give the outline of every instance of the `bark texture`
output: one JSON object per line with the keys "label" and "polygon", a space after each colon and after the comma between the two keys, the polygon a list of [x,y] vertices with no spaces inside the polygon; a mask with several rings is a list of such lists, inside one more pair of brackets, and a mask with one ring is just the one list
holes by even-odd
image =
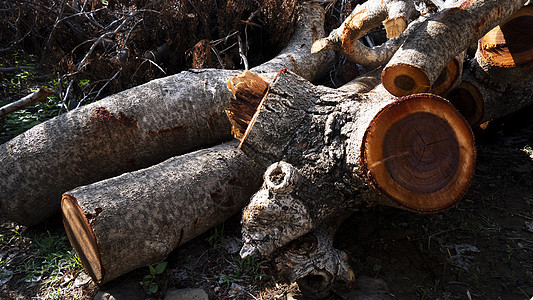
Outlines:
{"label": "bark texture", "polygon": [[472,133],[469,126],[451,104],[438,96],[426,94],[415,95],[396,100],[380,85],[364,94],[315,86],[293,74],[282,71],[271,84],[241,144],[242,149],[257,162],[268,167],[263,177],[263,185],[244,210],[242,219],[243,247],[240,254],[243,258],[252,255],[269,256],[281,252],[275,260],[279,271],[292,281],[298,281],[309,294],[319,297],[326,295],[333,282],[339,278],[353,286],[354,278],[345,254],[332,246],[333,233],[346,214],[354,210],[377,204],[387,204],[421,212],[439,211],[454,205],[466,191],[473,175],[475,156]]}
{"label": "bark texture", "polygon": [[[436,212],[453,206],[464,194],[473,175],[475,156],[472,133],[467,123],[447,101],[437,96],[425,94],[408,97],[397,101],[380,86],[365,94],[351,93],[315,86],[291,73],[281,73],[272,83],[255,120],[242,144],[242,149],[256,161],[265,166],[270,166],[265,173],[263,186],[254,196],[243,212],[243,239],[245,244],[241,252],[242,257],[254,254],[269,255],[276,249],[308,232],[319,224],[335,218],[339,213],[377,203],[393,205],[420,212]],[[379,196],[375,189],[379,190],[385,197]]]}
{"label": "bark texture", "polygon": [[[84,185],[155,164],[170,157],[231,140],[231,128],[224,110],[231,95],[227,87],[227,80],[240,71],[205,69],[189,71],[157,80],[109,97],[43,123],[0,146],[0,177],[5,178],[0,184],[0,209],[7,218],[25,225],[33,225],[41,222],[59,210],[61,194],[80,185]],[[298,51],[290,60],[290,50],[285,50],[281,56],[257,68],[266,77],[274,77],[267,72],[275,73],[282,67],[292,70],[311,80],[328,68],[329,54],[317,56]],[[316,4],[303,4],[300,13],[298,33],[287,47],[296,51],[296,45],[300,45],[302,49],[310,49],[313,39],[323,33],[323,8]],[[319,66],[312,69],[304,66]]]}
{"label": "bark texture", "polygon": [[0,207],[4,216],[25,225],[34,225],[44,220],[59,210],[62,193],[78,186],[84,185],[155,164],[174,156],[231,139],[230,126],[224,113],[224,107],[231,94],[227,89],[226,80],[238,71],[212,70],[185,72],[151,82],[101,100],[50,120],[39,125],[0,146],[0,175],[3,179],[1,183]]}
{"label": "bark texture", "polygon": [[175,248],[218,224],[240,210],[259,186],[261,169],[244,155],[237,147],[236,141],[170,159],[151,167],[78,188],[63,194],[62,207],[65,227],[69,238],[84,266],[95,282],[101,284],[137,268],[161,261]]}
{"label": "bark texture", "polygon": [[502,22],[523,6],[526,0],[465,0],[459,6],[448,8],[430,17],[411,34],[407,38],[388,63],[383,72],[382,77],[383,84],[388,91],[394,95],[401,96],[428,91],[436,80],[443,69],[449,62],[490,30]]}

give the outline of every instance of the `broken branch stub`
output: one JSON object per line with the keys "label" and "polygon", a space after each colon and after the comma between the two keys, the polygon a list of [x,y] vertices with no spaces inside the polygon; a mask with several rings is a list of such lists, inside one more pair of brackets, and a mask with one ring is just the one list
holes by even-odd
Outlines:
{"label": "broken branch stub", "polygon": [[47,97],[55,93],[54,91],[46,87],[39,87],[36,91],[16,101],[6,105],[0,108],[0,118],[6,115],[36,103],[40,101],[46,101]]}
{"label": "broken branch stub", "polygon": [[[243,239],[245,244],[241,254],[256,253],[269,256],[275,250],[342,212],[377,203],[392,205],[419,212],[437,212],[453,206],[462,196],[468,187],[474,172],[475,151],[473,143],[473,136],[465,120],[449,102],[437,96],[428,94],[414,95],[397,101],[380,86],[365,94],[352,93],[313,85],[290,72],[283,72],[269,85],[269,90],[258,109],[255,122],[250,124],[248,136],[242,141],[242,149],[257,162],[265,166],[272,165],[264,175],[265,181],[262,188],[256,193],[243,213]],[[290,189],[274,190],[269,182],[295,182]],[[291,174],[297,174],[298,180],[282,179]],[[385,197],[379,196],[375,190],[380,191]]]}
{"label": "broken branch stub", "polygon": [[459,6],[448,8],[431,16],[407,37],[401,46],[394,54],[382,72],[382,83],[389,92],[396,96],[402,96],[429,91],[432,86],[450,60],[464,51],[487,32],[502,22],[523,6],[526,0],[465,0]]}

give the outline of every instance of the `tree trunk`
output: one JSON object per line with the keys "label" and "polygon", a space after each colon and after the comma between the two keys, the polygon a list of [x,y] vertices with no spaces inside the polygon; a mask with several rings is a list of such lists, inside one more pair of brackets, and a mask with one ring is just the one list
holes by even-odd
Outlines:
{"label": "tree trunk", "polygon": [[29,226],[41,222],[59,210],[62,193],[78,186],[94,182],[158,163],[173,156],[226,141],[231,138],[230,127],[223,110],[231,94],[227,89],[227,79],[238,71],[206,70],[183,72],[177,75],[155,80],[88,105],[40,124],[0,146],[0,177],[4,179],[0,183],[0,201],[2,213],[6,218]]}
{"label": "tree trunk", "polygon": [[443,69],[452,59],[467,49],[470,44],[474,43],[487,32],[502,22],[523,6],[526,0],[466,0],[456,7],[446,9],[430,17],[412,33],[395,53],[383,71],[382,82],[386,89],[395,96],[402,96],[429,91]]}
{"label": "tree trunk", "polygon": [[339,278],[353,285],[354,276],[344,253],[332,247],[333,232],[346,214],[354,210],[377,204],[391,205],[419,212],[437,212],[453,206],[466,192],[474,173],[475,151],[472,132],[466,121],[450,103],[436,95],[418,94],[396,100],[380,85],[365,94],[316,86],[289,72],[281,72],[270,85],[247,129],[247,133],[241,139],[241,146],[245,153],[264,166],[270,165],[265,172],[263,185],[243,211],[242,228],[244,245],[240,253],[243,258],[252,255],[268,256],[281,252],[276,261],[279,270],[292,281],[299,281],[315,296],[324,295],[333,281]]}
{"label": "tree trunk", "polygon": [[237,147],[236,143],[232,142],[169,159],[152,167],[126,174],[72,190],[63,195],[62,208],[67,235],[81,260],[85,269],[97,284],[101,284],[137,268],[161,261],[175,248],[220,223],[241,209],[260,185],[260,175],[263,170],[246,157]]}
{"label": "tree trunk", "polygon": [[[308,232],[319,224],[335,217],[342,212],[377,203],[386,203],[419,212],[437,212],[453,206],[466,191],[474,172],[475,151],[470,127],[458,112],[445,99],[429,94],[415,95],[396,100],[380,86],[365,94],[351,93],[315,86],[291,73],[283,72],[270,84],[267,94],[252,121],[242,142],[242,149],[257,162],[269,167],[265,173],[263,187],[256,193],[243,213],[243,239],[245,244],[241,252],[243,256],[254,254],[269,255],[278,248]],[[379,191],[384,197],[379,196],[375,190]]]}
{"label": "tree trunk", "polygon": [[[231,95],[227,87],[227,80],[240,71],[213,70],[193,70],[153,81],[109,97],[43,123],[0,146],[0,177],[4,179],[0,183],[0,209],[7,218],[25,225],[37,224],[59,210],[61,194],[80,185],[84,185],[155,164],[171,157],[204,147],[212,146],[231,139],[230,124],[224,112]],[[275,73],[282,67],[294,70],[310,80],[326,71],[332,57],[331,52],[313,56],[310,52],[313,39],[324,35],[323,25],[324,11],[319,4],[305,4],[300,7],[296,33],[285,51],[266,65],[257,67],[263,76],[269,77],[269,72]],[[291,56],[291,51],[299,48],[298,52]],[[317,68],[300,67],[309,65]]]}
{"label": "tree trunk", "polygon": [[473,126],[501,117],[508,115],[528,105],[533,104],[533,52],[533,7],[524,7],[512,16],[501,25],[496,27],[479,40],[475,58],[469,61],[461,84],[446,96],[459,110],[469,122]]}

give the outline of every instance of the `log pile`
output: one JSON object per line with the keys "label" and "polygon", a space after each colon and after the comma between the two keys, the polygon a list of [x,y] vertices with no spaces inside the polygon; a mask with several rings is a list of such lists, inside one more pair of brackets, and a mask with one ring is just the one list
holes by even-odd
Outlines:
{"label": "log pile", "polygon": [[[353,211],[376,205],[388,205],[419,213],[436,213],[453,207],[465,195],[474,174],[476,153],[471,126],[509,114],[533,102],[533,42],[533,8],[524,1],[467,0],[449,7],[435,7],[428,1],[422,11],[410,0],[370,0],[357,6],[341,26],[323,39],[324,9],[318,4],[301,4],[296,32],[285,49],[273,60],[244,72],[221,70],[193,70],[151,82],[76,110],[49,121],[0,146],[1,209],[6,217],[26,225],[35,225],[59,210],[60,199],[66,231],[86,270],[97,283],[105,283],[133,269],[162,260],[171,250],[245,207],[242,214],[243,257],[255,255],[274,259],[279,271],[312,297],[325,297],[336,279],[353,286],[355,277],[344,252],[333,247],[333,236],[340,223]],[[371,71],[336,89],[311,83],[327,74],[334,59],[331,50],[335,50]],[[383,22],[389,40],[380,46],[367,47],[358,39]],[[478,50],[471,59],[467,52],[474,43]],[[231,141],[231,132],[240,142],[221,143]]]}

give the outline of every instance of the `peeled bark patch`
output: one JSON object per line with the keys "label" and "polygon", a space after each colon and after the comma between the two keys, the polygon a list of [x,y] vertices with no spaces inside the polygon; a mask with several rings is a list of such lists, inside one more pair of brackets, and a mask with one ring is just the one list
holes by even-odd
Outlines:
{"label": "peeled bark patch", "polygon": [[[384,108],[374,119],[365,134],[361,157],[362,165],[375,188],[400,205],[409,209],[421,212],[441,211],[454,205],[460,200],[467,189],[474,174],[475,152],[472,135],[464,120],[446,100],[430,94],[421,94],[400,99]],[[405,100],[408,104],[402,105]]]}

